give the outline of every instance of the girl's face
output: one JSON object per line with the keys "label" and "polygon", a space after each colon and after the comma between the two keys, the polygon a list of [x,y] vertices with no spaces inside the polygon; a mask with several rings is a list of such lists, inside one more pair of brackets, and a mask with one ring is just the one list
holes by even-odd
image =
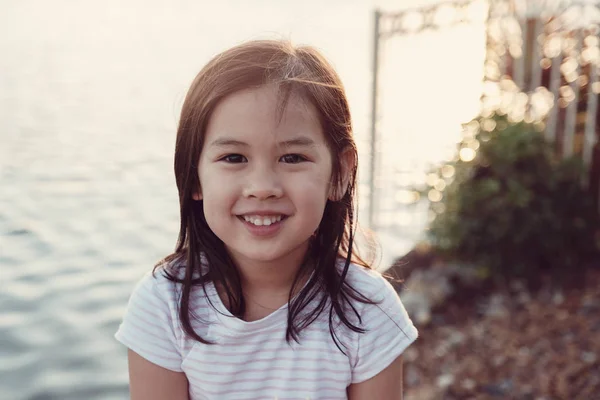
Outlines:
{"label": "girl's face", "polygon": [[205,216],[209,227],[224,243],[234,260],[239,263],[266,262],[285,262],[299,259],[305,254],[311,236],[319,226],[327,200],[331,193],[332,157],[326,143],[316,109],[308,102],[296,95],[291,96],[281,117],[277,111],[278,100],[276,88],[272,85],[264,85],[258,88],[241,91],[230,95],[221,101],[210,118],[199,163],[200,193],[193,195],[196,200],[202,199]]}

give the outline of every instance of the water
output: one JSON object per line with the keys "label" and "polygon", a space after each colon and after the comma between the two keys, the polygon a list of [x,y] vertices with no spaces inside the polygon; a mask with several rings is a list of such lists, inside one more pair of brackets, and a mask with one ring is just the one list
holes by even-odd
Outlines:
{"label": "water", "polygon": [[[333,61],[346,84],[353,111],[359,147],[366,146],[369,113],[371,22],[374,3],[366,1],[306,1],[293,4],[273,0],[208,2],[143,0],[91,2],[69,0],[3,1],[0,17],[0,399],[127,399],[126,350],[113,339],[134,283],[157,261],[174,249],[178,225],[177,195],[171,166],[177,115],[188,85],[198,70],[213,54],[243,40],[261,37],[285,37],[319,46]],[[396,245],[407,249],[411,240],[396,239]]]}

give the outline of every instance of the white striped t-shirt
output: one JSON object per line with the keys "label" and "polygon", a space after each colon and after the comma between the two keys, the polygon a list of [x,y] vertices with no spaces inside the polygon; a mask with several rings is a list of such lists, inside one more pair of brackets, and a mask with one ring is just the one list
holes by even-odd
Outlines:
{"label": "white striped t-shirt", "polygon": [[[339,350],[330,334],[327,306],[319,318],[301,332],[299,344],[292,340],[288,345],[285,339],[287,320],[287,304],[260,320],[247,322],[232,316],[222,303],[213,284],[207,283],[207,293],[218,312],[210,305],[201,287],[195,288],[190,300],[190,305],[197,318],[191,322],[199,336],[217,343],[212,345],[201,344],[188,337],[180,326],[177,310],[178,294],[173,283],[165,278],[159,270],[154,278],[150,272],[143,277],[134,290],[123,320],[115,336],[120,342],[152,363],[173,371],[184,372],[188,378],[190,399],[236,399],[302,399],[347,399],[346,390],[350,384],[365,381],[385,369],[417,338],[418,333],[394,289],[379,272],[351,264],[346,279],[355,288],[372,300],[382,301],[376,305],[353,302],[362,319],[361,327],[368,331],[362,334],[352,331],[335,319],[337,337],[346,356]],[[356,325],[357,321],[350,310],[347,314]]]}

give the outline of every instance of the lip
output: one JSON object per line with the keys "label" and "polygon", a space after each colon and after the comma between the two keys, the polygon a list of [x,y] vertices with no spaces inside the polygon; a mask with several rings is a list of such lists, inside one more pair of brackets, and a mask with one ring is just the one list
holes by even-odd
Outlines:
{"label": "lip", "polygon": [[[242,215],[237,216],[238,220],[244,225],[251,235],[261,237],[268,237],[273,236],[278,233],[281,229],[284,223],[288,219],[286,214],[280,214],[284,216],[280,221],[267,225],[258,226],[246,221]],[[243,214],[246,215],[280,215],[272,212],[271,213],[259,214],[261,213],[251,214]]]}
{"label": "lip", "polygon": [[283,217],[287,217],[290,215],[286,213],[273,210],[263,210],[261,211],[253,211],[241,213],[237,214],[238,217],[249,216],[255,216],[253,215],[261,216],[265,216],[282,215]]}

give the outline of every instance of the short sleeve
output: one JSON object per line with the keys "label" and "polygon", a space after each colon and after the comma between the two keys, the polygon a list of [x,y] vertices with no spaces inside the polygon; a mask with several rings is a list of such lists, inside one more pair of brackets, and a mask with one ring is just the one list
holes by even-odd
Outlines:
{"label": "short sleeve", "polygon": [[360,383],[373,377],[389,366],[396,358],[402,354],[407,347],[417,339],[418,333],[398,295],[390,283],[380,276],[381,284],[377,293],[373,296],[373,300],[380,301],[380,304],[365,304],[362,314],[362,327],[367,331],[358,335],[356,356],[352,372],[352,383]]}
{"label": "short sleeve", "polygon": [[181,372],[182,357],[176,328],[177,322],[173,301],[168,300],[176,297],[171,294],[172,284],[158,272],[155,277],[149,272],[137,284],[129,300],[126,312],[115,337],[121,343],[147,360],[161,367],[177,372]]}

